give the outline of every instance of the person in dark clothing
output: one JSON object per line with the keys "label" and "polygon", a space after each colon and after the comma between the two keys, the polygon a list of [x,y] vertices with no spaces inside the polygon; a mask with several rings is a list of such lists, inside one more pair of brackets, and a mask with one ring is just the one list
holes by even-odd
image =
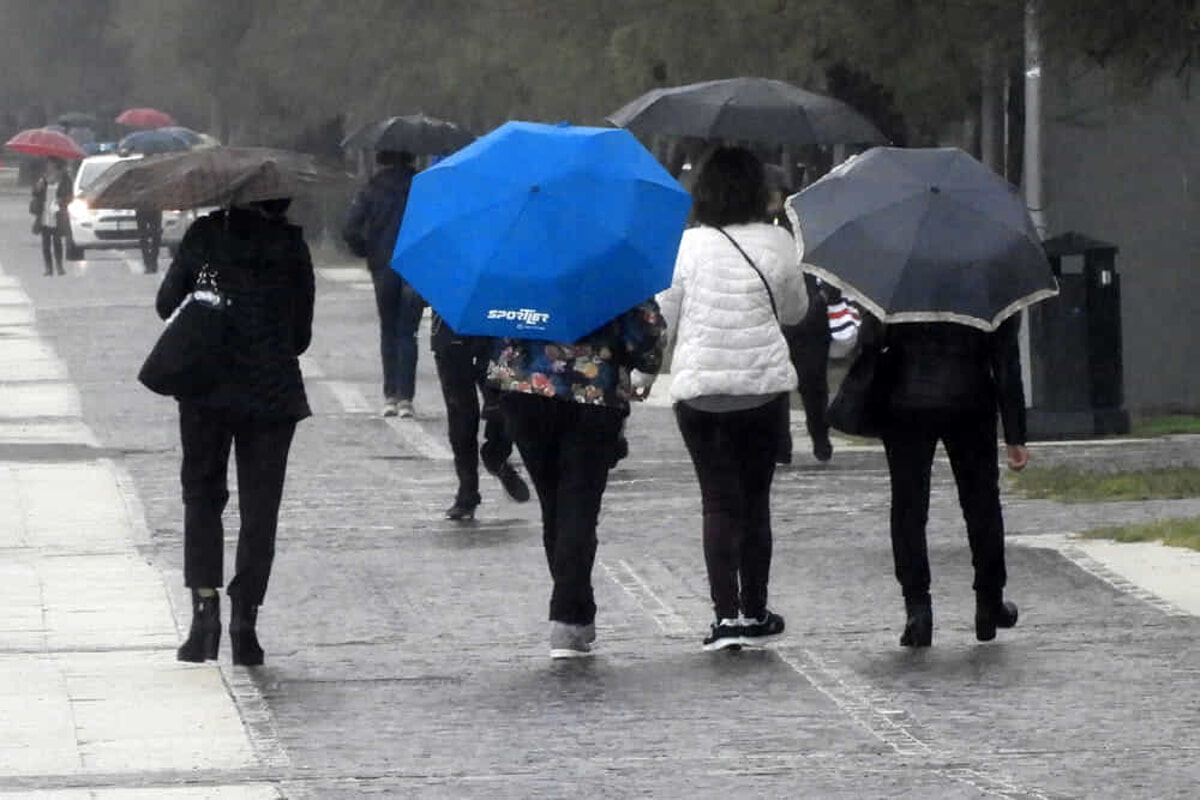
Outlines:
{"label": "person in dark clothing", "polygon": [[907,618],[900,644],[909,647],[928,647],[932,642],[931,580],[926,538],[932,462],[938,440],[944,444],[957,486],[960,505],[964,514],[974,570],[976,637],[983,642],[995,637],[997,628],[1009,628],[1017,623],[1017,606],[1002,597],[1006,581],[1003,520],[1000,501],[996,417],[999,410],[1010,469],[1021,470],[1027,463],[1025,405],[1018,344],[1019,316],[1012,316],[991,333],[961,324],[945,322],[891,324],[883,333],[873,319],[863,325],[864,346],[885,346],[877,378],[886,413],[883,437],[891,481],[891,533],[895,572],[903,593]]}
{"label": "person in dark clothing", "polygon": [[488,369],[488,381],[501,392],[501,408],[507,430],[518,447],[538,496],[541,508],[544,548],[553,582],[549,611],[551,659],[589,657],[595,637],[596,607],[591,579],[597,547],[597,522],[622,423],[633,394],[629,370],[657,374],[662,362],[665,325],[653,298],[634,307],[575,344],[518,339],[497,339]]}
{"label": "person in dark clothing", "polygon": [[65,275],[64,265],[63,239],[70,235],[68,207],[73,197],[72,179],[62,159],[52,157],[47,160],[45,172],[34,182],[29,210],[34,216],[33,231],[41,236],[42,252],[44,264],[44,275]]}
{"label": "person in dark clothing", "polygon": [[376,154],[376,163],[382,167],[354,199],[343,227],[343,239],[354,254],[365,258],[373,281],[381,334],[380,347],[383,371],[384,416],[412,417],[418,349],[416,335],[426,303],[414,289],[391,268],[391,260],[415,169],[413,155],[407,152],[381,151]]}
{"label": "person in dark clothing", "polygon": [[229,630],[234,664],[259,665],[264,657],[256,635],[257,610],[263,603],[274,558],[278,516],[291,441],[298,421],[311,415],[297,358],[310,344],[314,301],[314,277],[310,254],[300,228],[286,222],[287,199],[251,203],[203,216],[188,229],[157,293],[156,310],[166,320],[197,286],[202,267],[215,265],[217,288],[229,300],[225,335],[228,366],[223,379],[206,395],[179,399],[182,458],[181,474],[184,506],[184,579],[192,593],[193,617],[189,636],[177,652],[178,660],[193,662],[216,659],[221,629],[218,589],[223,583],[223,511],[228,500],[227,470],[231,445],[236,455],[240,518],[235,574],[227,589],[232,605]]}
{"label": "person in dark clothing", "polygon": [[135,216],[139,239],[139,245],[143,260],[144,274],[155,274],[158,269],[158,260],[161,247],[163,214],[161,210],[155,209],[136,209]]}
{"label": "person in dark clothing", "polygon": [[[530,500],[530,489],[509,461],[514,446],[505,431],[499,408],[499,391],[486,383],[487,366],[493,341],[487,337],[459,336],[436,312],[432,318],[431,345],[447,412],[448,432],[459,486],[453,504],[445,513],[448,520],[471,520],[480,501],[478,468],[481,457],[485,470],[499,478],[506,492],[519,503]],[[484,440],[482,446],[477,446],[481,416],[484,422]]]}
{"label": "person in dark clothing", "polygon": [[[829,402],[828,371],[831,336],[828,319],[829,298],[826,291],[832,288],[820,284],[812,274],[804,274],[809,301],[808,312],[798,325],[783,327],[789,350],[789,355],[798,377],[798,387],[805,413],[806,426],[812,445],[813,456],[819,461],[826,462],[831,459],[833,451],[826,412]],[[780,463],[791,463],[792,441],[789,427],[781,446]]]}

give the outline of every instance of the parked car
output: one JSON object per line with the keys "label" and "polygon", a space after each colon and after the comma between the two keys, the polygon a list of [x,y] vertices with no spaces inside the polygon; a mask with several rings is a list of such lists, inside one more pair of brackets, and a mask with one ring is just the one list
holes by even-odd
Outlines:
{"label": "parked car", "polygon": [[[134,210],[123,209],[91,209],[81,196],[83,189],[115,163],[143,156],[122,156],[110,153],[87,157],[81,161],[74,179],[74,200],[69,204],[70,234],[65,253],[67,260],[82,260],[87,249],[136,249],[140,245]],[[196,217],[191,211],[168,210],[163,212],[162,233],[162,244],[173,257],[186,229]]]}

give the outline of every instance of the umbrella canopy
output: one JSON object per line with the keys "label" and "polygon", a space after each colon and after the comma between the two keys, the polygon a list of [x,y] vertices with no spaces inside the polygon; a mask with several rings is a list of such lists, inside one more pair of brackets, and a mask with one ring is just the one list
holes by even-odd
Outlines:
{"label": "umbrella canopy", "polygon": [[1034,303],[1057,294],[1057,285],[1036,229],[1016,189],[971,156],[956,148],[906,149],[880,147],[851,159],[785,203],[803,253],[803,269],[829,281],[885,322],[955,321],[990,332],[1009,316]]}
{"label": "umbrella canopy", "polygon": [[105,171],[84,190],[83,197],[92,208],[115,208],[184,209],[224,205],[291,196],[303,193],[329,180],[339,180],[341,176],[320,169],[312,157],[302,153],[264,148],[210,147],[183,152],[157,155],[117,163]]}
{"label": "umbrella canopy", "polygon": [[608,116],[610,122],[640,135],[658,134],[695,137],[709,140],[757,142],[780,145],[881,144],[887,140],[868,119],[848,105],[836,99],[804,90],[781,81],[751,77],[741,77],[652,90]]}
{"label": "umbrella canopy", "polygon": [[369,149],[380,151],[406,151],[415,155],[433,155],[453,152],[471,143],[475,137],[454,123],[420,114],[401,116],[393,116],[366,124],[345,138],[341,144],[343,150]]}
{"label": "umbrella canopy", "polygon": [[457,332],[468,335],[509,336],[572,343],[670,284],[679,243],[691,203],[690,197],[633,136],[622,130],[510,122],[414,177],[391,264]]}
{"label": "umbrella canopy", "polygon": [[156,109],[143,107],[141,108],[131,108],[124,111],[114,119],[117,123],[137,128],[150,129],[173,126],[178,124],[170,114]]}
{"label": "umbrella canopy", "polygon": [[199,141],[198,136],[193,133],[191,137],[178,132],[188,129],[174,128],[159,128],[152,130],[138,131],[127,135],[120,140],[117,147],[118,152],[125,154],[139,153],[145,155],[183,151],[191,149],[194,142]]}
{"label": "umbrella canopy", "polygon": [[80,146],[64,132],[42,128],[24,130],[16,134],[5,143],[6,148],[33,156],[54,157],[70,160],[83,158],[86,154]]}

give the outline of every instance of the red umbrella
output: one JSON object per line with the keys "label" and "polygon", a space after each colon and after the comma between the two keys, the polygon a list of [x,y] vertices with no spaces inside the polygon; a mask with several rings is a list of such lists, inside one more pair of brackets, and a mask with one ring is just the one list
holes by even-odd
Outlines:
{"label": "red umbrella", "polygon": [[5,143],[4,147],[30,155],[71,159],[82,159],[87,155],[74,140],[62,132],[42,128],[22,130]]}
{"label": "red umbrella", "polygon": [[137,128],[152,129],[179,125],[171,115],[153,108],[132,108],[124,111],[114,119],[117,123]]}

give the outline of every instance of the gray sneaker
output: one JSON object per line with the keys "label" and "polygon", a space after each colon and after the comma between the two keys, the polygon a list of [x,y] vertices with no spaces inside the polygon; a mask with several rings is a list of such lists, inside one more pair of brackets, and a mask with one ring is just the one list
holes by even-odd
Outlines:
{"label": "gray sneaker", "polygon": [[591,642],[595,639],[594,625],[576,625],[554,621],[550,623],[550,658],[555,659],[584,658],[592,655]]}
{"label": "gray sneaker", "polygon": [[396,403],[397,413],[400,418],[412,418],[414,415],[414,409],[412,400],[400,399]]}

